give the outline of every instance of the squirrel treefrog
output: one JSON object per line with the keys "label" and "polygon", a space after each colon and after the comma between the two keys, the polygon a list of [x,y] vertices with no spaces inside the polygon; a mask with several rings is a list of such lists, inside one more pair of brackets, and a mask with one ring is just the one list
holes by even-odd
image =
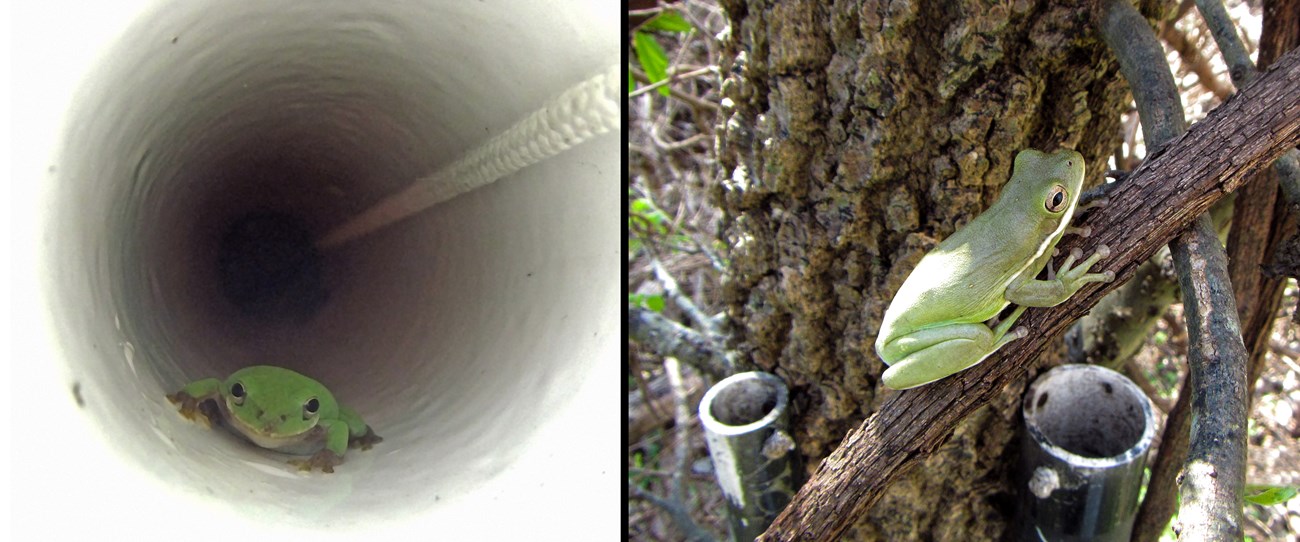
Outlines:
{"label": "squirrel treefrog", "polygon": [[213,420],[261,447],[291,454],[312,455],[310,459],[289,461],[301,470],[309,471],[318,466],[323,472],[332,473],[333,467],[342,463],[344,454],[349,446],[365,450],[382,441],[353,410],[338,403],[330,392],[319,382],[291,370],[272,366],[251,366],[235,372],[224,381],[213,378],[194,381],[176,393],[167,395],[167,399],[180,407],[180,415],[210,427]]}
{"label": "squirrel treefrog", "polygon": [[[1087,283],[1113,281],[1114,272],[1088,273],[1089,268],[1110,253],[1105,245],[1075,267],[1082,254],[1076,250],[1066,258],[1058,272],[1049,271],[1047,281],[1034,278],[1048,265],[1075,209],[1084,176],[1084,158],[1073,150],[1062,150],[1050,155],[1031,149],[1020,152],[1015,158],[1012,176],[995,204],[927,253],[904,282],[886,310],[875,345],[876,352],[889,367],[883,374],[884,385],[901,390],[930,383],[975,365],[1004,345],[1027,334],[1023,328],[1010,329],[1027,307],[1047,307],[1062,303]],[[1018,306],[999,324],[990,321],[1012,302]]]}

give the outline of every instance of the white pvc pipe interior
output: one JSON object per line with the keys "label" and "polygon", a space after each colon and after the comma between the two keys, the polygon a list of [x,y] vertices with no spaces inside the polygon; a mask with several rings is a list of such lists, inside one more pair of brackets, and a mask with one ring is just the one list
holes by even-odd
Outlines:
{"label": "white pvc pipe interior", "polygon": [[[207,2],[86,4],[67,1],[13,6],[15,91],[16,265],[14,401],[27,415],[15,416],[14,485],[16,528],[45,538],[125,532],[147,540],[155,537],[244,538],[235,533],[312,531],[316,538],[367,532],[451,539],[610,539],[619,536],[617,379],[620,317],[619,138],[609,133],[320,256],[320,280],[250,315],[228,299],[216,264],[223,235],[246,214],[266,211],[292,217],[317,236],[502,131],[567,88],[618,62],[618,5],[604,2]],[[310,374],[359,412],[385,440],[370,451],[351,450],[333,475],[299,474],[280,456],[181,419],[163,396],[193,379],[222,376],[251,364],[278,364]]]}

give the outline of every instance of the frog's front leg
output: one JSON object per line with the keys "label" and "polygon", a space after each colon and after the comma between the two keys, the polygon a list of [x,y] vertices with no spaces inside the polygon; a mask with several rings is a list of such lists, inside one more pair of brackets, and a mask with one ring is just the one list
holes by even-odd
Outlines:
{"label": "frog's front leg", "polygon": [[371,427],[368,426],[355,411],[345,405],[339,405],[339,417],[341,421],[347,424],[349,433],[348,444],[348,448],[359,448],[363,450],[368,450],[372,448],[374,444],[380,443],[383,439],[376,434]]}
{"label": "frog's front leg", "polygon": [[1101,245],[1094,254],[1076,266],[1074,264],[1083,254],[1077,249],[1071,252],[1055,275],[1047,280],[1036,280],[1028,273],[1008,286],[1004,297],[1013,304],[1036,307],[1050,307],[1062,303],[1086,284],[1094,282],[1109,282],[1114,280],[1114,274],[1111,270],[1103,273],[1088,273],[1089,269],[1103,258],[1109,256],[1109,248],[1105,245]]}
{"label": "frog's front leg", "polygon": [[222,382],[214,378],[209,378],[196,381],[189,384],[176,393],[167,395],[167,399],[174,404],[180,406],[179,413],[186,419],[200,423],[210,428],[212,421],[202,408],[201,403],[208,400],[221,400],[221,390]]}
{"label": "frog's front leg", "polygon": [[[1024,336],[1024,330],[1008,331],[1022,310],[1017,306],[1017,312],[1005,320],[994,330],[981,323],[955,324],[921,330],[899,337],[883,346],[882,355],[890,366],[883,374],[883,381],[887,387],[900,390],[927,384],[961,371],[977,364],[1006,343]],[[888,359],[897,360],[889,364]]]}
{"label": "frog's front leg", "polygon": [[333,467],[343,463],[343,458],[348,446],[349,433],[348,424],[339,420],[321,420],[317,425],[326,430],[326,442],[325,447],[306,460],[290,460],[289,463],[294,465],[303,471],[309,471],[319,467],[324,473],[334,473]]}

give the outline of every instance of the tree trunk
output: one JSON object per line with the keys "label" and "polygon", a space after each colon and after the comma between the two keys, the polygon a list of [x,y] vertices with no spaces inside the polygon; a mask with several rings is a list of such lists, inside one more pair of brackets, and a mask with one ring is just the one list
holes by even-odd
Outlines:
{"label": "tree trunk", "polygon": [[[1023,149],[1075,148],[1087,158],[1087,186],[1101,183],[1108,153],[1119,143],[1119,118],[1130,98],[1115,61],[1098,34],[1093,2],[920,2],[724,0],[732,28],[725,42],[731,64],[722,66],[724,106],[720,153],[723,178],[716,196],[724,213],[721,234],[731,249],[725,294],[738,352],[745,364],[781,375],[791,387],[795,437],[810,473],[880,402],[883,366],[872,348],[883,312],[897,289],[924,253],[991,204],[1008,178],[1015,153]],[[920,468],[905,474],[850,532],[855,539],[1000,539],[1014,511],[1011,478],[1018,451],[1013,446],[1020,421],[1015,409],[1026,382],[1021,381],[959,425],[952,439]]]}

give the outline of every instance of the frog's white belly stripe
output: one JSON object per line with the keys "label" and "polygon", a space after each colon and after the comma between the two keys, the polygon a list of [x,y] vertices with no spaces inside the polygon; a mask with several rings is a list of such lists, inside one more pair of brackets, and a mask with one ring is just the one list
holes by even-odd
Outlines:
{"label": "frog's white belly stripe", "polygon": [[1044,237],[1035,251],[1032,257],[1026,259],[1016,272],[1012,274],[1007,286],[1018,277],[1026,271],[1029,266],[1046,252],[1050,248],[1054,248],[1056,242],[1062,234],[1063,230],[1067,227],[1072,216],[1075,204],[1073,201],[1060,219],[1057,227],[1051,235]]}

